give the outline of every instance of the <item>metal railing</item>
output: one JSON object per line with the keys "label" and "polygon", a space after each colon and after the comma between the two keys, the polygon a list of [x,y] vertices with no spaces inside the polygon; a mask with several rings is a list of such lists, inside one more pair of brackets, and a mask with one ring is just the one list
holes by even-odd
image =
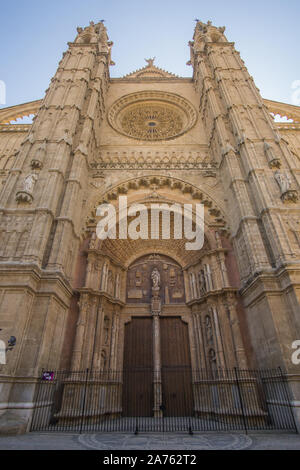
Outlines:
{"label": "metal railing", "polygon": [[188,367],[163,367],[158,377],[151,368],[128,369],[121,371],[99,371],[95,370],[75,371],[43,371],[36,387],[34,406],[30,431],[113,432],[134,432],[211,431],[230,431],[283,430],[297,432],[291,405],[289,388],[285,377],[280,369],[264,370],[218,369],[211,371],[193,370]]}

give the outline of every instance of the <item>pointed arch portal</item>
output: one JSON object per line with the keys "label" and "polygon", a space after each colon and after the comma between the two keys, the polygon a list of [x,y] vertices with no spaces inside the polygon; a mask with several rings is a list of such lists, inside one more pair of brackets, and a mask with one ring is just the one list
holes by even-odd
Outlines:
{"label": "pointed arch portal", "polygon": [[[124,416],[187,416],[191,415],[193,407],[190,344],[188,326],[178,315],[172,315],[172,311],[167,315],[158,314],[152,308],[152,315],[146,316],[132,316],[129,322],[125,324],[124,335],[123,376],[123,401],[122,408]],[[154,254],[141,257],[129,267],[127,275],[127,302],[134,305],[138,302],[152,303],[153,289],[151,275],[155,269],[158,274],[158,280],[159,297],[162,302],[171,305],[178,305],[178,300],[183,303],[185,296],[182,268],[173,260],[166,256]]]}

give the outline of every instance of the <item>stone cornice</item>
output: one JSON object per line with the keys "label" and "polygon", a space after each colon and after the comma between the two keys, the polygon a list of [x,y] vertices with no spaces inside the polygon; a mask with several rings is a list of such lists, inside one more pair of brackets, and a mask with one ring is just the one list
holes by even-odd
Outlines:
{"label": "stone cornice", "polygon": [[110,302],[114,304],[120,305],[122,307],[126,306],[125,305],[125,304],[122,300],[118,299],[117,299],[110,294],[105,291],[100,290],[96,290],[92,288],[86,287],[82,287],[75,290],[81,294],[85,294],[87,293],[91,295],[99,297],[103,297]]}
{"label": "stone cornice", "polygon": [[[55,296],[59,302],[63,303],[64,307],[69,307],[66,299],[70,299],[74,291],[69,282],[61,272],[42,269],[38,264],[20,262],[13,263],[6,261],[4,261],[0,263],[0,274],[5,276],[7,281],[5,285],[7,289],[17,290],[22,289],[28,290],[33,294],[42,295],[46,295],[50,294]],[[27,276],[34,281],[35,287],[34,287],[27,282],[23,283]],[[60,297],[53,287],[54,284],[59,287],[61,294]],[[20,276],[23,282],[16,283],[16,276]],[[12,276],[12,280],[11,284],[9,280]]]}
{"label": "stone cornice", "polygon": [[0,132],[13,132],[24,133],[28,133],[31,127],[31,124],[0,124]]}
{"label": "stone cornice", "polygon": [[[278,283],[280,277],[294,273],[300,273],[300,266],[299,262],[291,263],[290,261],[275,268],[266,269],[252,275],[245,284],[239,291],[239,294],[243,297],[246,307],[258,301],[259,298],[263,298],[266,293],[271,294],[279,294],[288,291],[292,285],[298,287],[299,284],[291,280],[287,285],[281,287]],[[258,285],[262,288],[257,291]]]}
{"label": "stone cornice", "polygon": [[238,291],[238,289],[234,287],[223,287],[223,288],[216,290],[206,292],[203,296],[189,300],[186,304],[189,306],[191,306],[195,304],[201,304],[207,301],[208,300],[212,300],[217,301],[220,297],[225,296],[229,293],[230,294],[236,294]]}
{"label": "stone cornice", "polygon": [[36,114],[42,103],[42,100],[35,100],[37,101],[33,101],[26,103],[22,104],[0,109],[0,124],[4,124],[9,123],[13,120],[24,117],[24,116],[28,116],[32,114]]}
{"label": "stone cornice", "polygon": [[[296,123],[300,121],[300,106],[297,106],[280,102],[264,99],[263,101],[270,113],[272,113],[275,115],[279,114],[280,116],[285,117],[285,116],[289,119],[293,119]],[[283,123],[278,123],[281,124]]]}
{"label": "stone cornice", "polygon": [[193,83],[193,81],[192,77],[158,77],[135,77],[131,78],[126,76],[123,78],[110,78],[110,80],[109,80],[111,84],[116,83],[136,83],[155,82],[182,82]]}

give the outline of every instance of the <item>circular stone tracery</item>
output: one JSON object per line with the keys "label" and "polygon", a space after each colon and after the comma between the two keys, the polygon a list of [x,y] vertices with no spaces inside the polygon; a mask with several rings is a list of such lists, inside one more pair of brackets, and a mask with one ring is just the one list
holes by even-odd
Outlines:
{"label": "circular stone tracery", "polygon": [[154,92],[141,92],[125,96],[113,104],[108,113],[108,120],[111,126],[120,133],[132,138],[149,141],[164,140],[171,139],[179,136],[188,131],[196,123],[196,114],[195,110],[189,102],[176,94],[152,91]]}
{"label": "circular stone tracery", "polygon": [[173,137],[177,135],[182,131],[183,125],[183,120],[179,113],[167,105],[163,106],[159,104],[148,105],[141,104],[131,107],[122,114],[121,125],[124,133],[132,137],[145,140],[158,140]]}

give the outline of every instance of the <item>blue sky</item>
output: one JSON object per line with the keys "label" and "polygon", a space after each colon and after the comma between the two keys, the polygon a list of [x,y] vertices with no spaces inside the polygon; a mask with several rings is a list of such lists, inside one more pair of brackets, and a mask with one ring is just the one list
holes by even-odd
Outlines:
{"label": "blue sky", "polygon": [[0,79],[6,83],[6,107],[41,98],[57,68],[63,52],[67,49],[67,42],[75,39],[77,26],[87,26],[90,20],[97,21],[104,18],[110,39],[114,42],[112,58],[117,64],[111,68],[111,77],[122,76],[146,65],[144,58],[156,56],[156,65],[181,76],[191,76],[193,70],[185,64],[189,59],[188,41],[192,39],[194,26],[194,18],[199,18],[203,21],[212,20],[216,26],[226,26],[227,40],[234,41],[264,98],[292,103],[292,83],[300,78],[299,41],[300,0],[254,0],[250,1],[226,0],[172,0],[112,0],[108,1],[96,0],[65,0],[39,1],[35,0],[6,2],[1,0],[0,55]]}

